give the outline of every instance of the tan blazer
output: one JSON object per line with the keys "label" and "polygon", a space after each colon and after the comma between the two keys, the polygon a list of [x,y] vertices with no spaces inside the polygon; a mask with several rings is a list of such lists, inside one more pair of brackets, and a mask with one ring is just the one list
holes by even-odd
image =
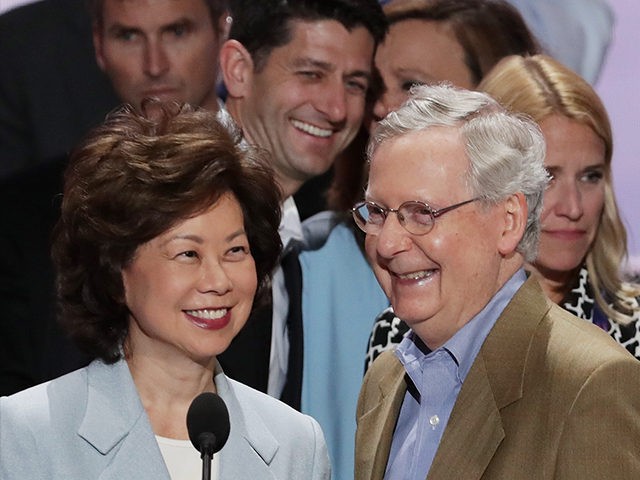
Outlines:
{"label": "tan blazer", "polygon": [[[536,281],[529,279],[517,293],[499,318],[484,343],[462,387],[428,475],[428,480],[521,479],[595,479],[640,479],[640,363],[601,330],[590,323],[573,316],[547,300]],[[394,429],[406,389],[403,368],[393,352],[385,352],[372,366],[365,378],[358,403],[355,463],[355,480],[383,479]]]}

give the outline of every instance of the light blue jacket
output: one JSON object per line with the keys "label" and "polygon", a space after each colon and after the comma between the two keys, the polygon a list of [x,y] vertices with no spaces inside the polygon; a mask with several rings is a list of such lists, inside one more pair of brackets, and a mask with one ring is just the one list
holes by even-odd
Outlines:
{"label": "light blue jacket", "polygon": [[[153,432],[125,361],[109,365],[94,360],[88,367],[8,397],[0,398],[0,479],[5,480],[92,480],[170,480]],[[216,389],[228,407],[231,427],[229,439],[219,454],[221,480],[260,479],[330,479],[330,466],[322,432],[317,422],[276,400],[228,378],[219,370],[215,376]]]}
{"label": "light blue jacket", "polygon": [[338,217],[329,212],[323,212],[303,222],[303,229],[309,250],[300,254],[303,282],[304,360],[302,394],[302,411],[318,420],[324,432],[332,461],[333,479],[338,480],[353,480],[354,447],[356,424],[355,418],[357,401],[364,372],[364,361],[370,333],[375,319],[380,312],[389,306],[388,300],[378,283],[350,228],[345,223],[337,223]]}

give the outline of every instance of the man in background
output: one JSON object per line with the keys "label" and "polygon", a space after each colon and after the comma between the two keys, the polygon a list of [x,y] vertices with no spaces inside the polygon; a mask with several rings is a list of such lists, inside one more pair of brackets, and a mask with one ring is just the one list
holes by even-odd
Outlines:
{"label": "man in background", "polygon": [[[51,231],[59,215],[61,180],[67,161],[66,152],[59,152],[58,157],[2,180],[0,184],[0,203],[5,206],[0,212],[0,297],[3,307],[0,317],[0,395],[10,394],[84,366],[89,361],[59,332],[56,321],[54,274],[49,256]],[[110,79],[121,101],[139,105],[143,98],[152,95],[168,101],[187,102],[216,111],[220,108],[216,90],[218,78],[218,52],[227,32],[227,9],[225,0],[95,0],[91,5],[95,59]]]}
{"label": "man in background", "polygon": [[226,111],[241,131],[245,141],[270,151],[276,178],[283,192],[283,217],[280,231],[284,249],[281,265],[274,273],[271,305],[252,316],[246,327],[219,359],[228,375],[283,400],[299,410],[303,352],[300,311],[301,291],[297,246],[303,240],[297,204],[292,197],[306,181],[326,172],[340,152],[346,148],[358,130],[364,114],[365,98],[370,86],[374,50],[386,31],[386,21],[377,0],[339,0],[241,1],[232,3],[233,22],[228,40],[221,49],[220,62],[227,92]]}

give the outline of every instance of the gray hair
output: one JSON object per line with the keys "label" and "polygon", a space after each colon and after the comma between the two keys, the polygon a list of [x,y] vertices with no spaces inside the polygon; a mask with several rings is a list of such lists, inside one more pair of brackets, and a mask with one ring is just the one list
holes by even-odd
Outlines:
{"label": "gray hair", "polygon": [[472,194],[487,204],[494,204],[517,192],[522,192],[526,198],[528,213],[526,229],[516,249],[530,262],[536,258],[540,231],[540,216],[544,191],[548,182],[548,175],[544,167],[545,143],[541,132],[536,123],[527,116],[509,112],[485,93],[464,90],[445,84],[431,86],[417,86],[411,89],[410,97],[398,110],[390,113],[375,129],[367,149],[367,156],[370,161],[377,149],[384,142],[409,133],[435,127],[456,127],[460,129],[469,162],[469,167],[465,181]]}

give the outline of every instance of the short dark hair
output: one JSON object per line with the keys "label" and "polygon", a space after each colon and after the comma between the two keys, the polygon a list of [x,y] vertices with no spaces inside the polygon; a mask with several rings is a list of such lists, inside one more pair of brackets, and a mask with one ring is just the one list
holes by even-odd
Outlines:
{"label": "short dark hair", "polygon": [[415,19],[449,23],[465,54],[465,62],[470,71],[473,83],[477,85],[493,66],[502,58],[509,55],[533,55],[542,52],[539,43],[516,8],[504,0],[409,0],[389,3],[384,10],[390,25],[404,20]]}
{"label": "short dark hair", "polygon": [[[201,0],[205,3],[209,10],[213,27],[216,32],[219,27],[218,20],[224,12],[228,11],[228,0]],[[94,24],[102,25],[103,19],[103,5],[105,0],[85,0],[91,17]]]}
{"label": "short dark hair", "polygon": [[245,47],[253,59],[254,68],[258,71],[262,68],[273,49],[287,44],[291,39],[291,22],[295,20],[309,21],[334,20],[339,22],[348,30],[361,26],[365,27],[373,38],[376,45],[383,39],[387,29],[386,18],[377,0],[230,0],[230,8],[233,20],[229,35],[229,39],[235,39]]}
{"label": "short dark hair", "polygon": [[111,113],[103,124],[92,131],[72,155],[65,176],[61,216],[54,230],[53,258],[57,273],[57,288],[61,324],[83,351],[110,363],[121,358],[121,346],[128,332],[129,315],[125,301],[121,271],[131,262],[138,247],[173,227],[179,222],[205,211],[225,193],[232,193],[241,206],[250,248],[255,261],[260,295],[269,289],[269,276],[277,261],[281,248],[279,232],[281,194],[264,154],[239,144],[239,135],[231,133],[216,120],[215,114],[183,105],[144,101],[141,113],[128,104]]}

